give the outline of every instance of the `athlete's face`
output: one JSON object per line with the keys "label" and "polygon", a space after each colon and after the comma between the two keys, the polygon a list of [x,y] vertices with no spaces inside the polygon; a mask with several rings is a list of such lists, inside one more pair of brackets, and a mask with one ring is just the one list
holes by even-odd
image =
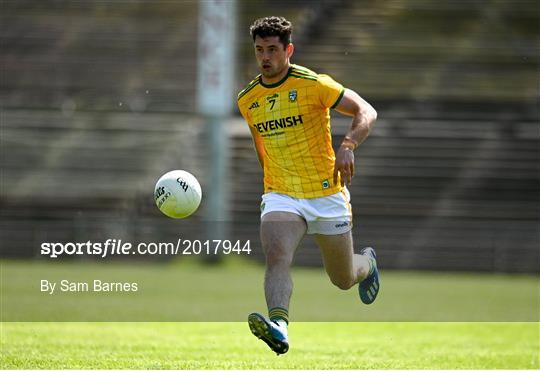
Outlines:
{"label": "athlete's face", "polygon": [[278,36],[274,36],[263,38],[256,36],[254,45],[257,62],[262,75],[269,82],[278,82],[286,73],[289,66],[289,60],[293,52],[293,44],[288,44],[286,48],[280,41]]}

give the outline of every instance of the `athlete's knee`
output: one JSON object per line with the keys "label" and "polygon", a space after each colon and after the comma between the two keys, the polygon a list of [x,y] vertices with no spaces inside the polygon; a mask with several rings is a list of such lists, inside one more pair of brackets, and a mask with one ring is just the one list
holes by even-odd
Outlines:
{"label": "athlete's knee", "polygon": [[333,277],[330,277],[332,283],[339,288],[343,290],[347,290],[354,286],[356,283],[352,277],[346,276],[337,276]]}
{"label": "athlete's knee", "polygon": [[277,245],[270,245],[272,246],[267,246],[265,250],[266,262],[268,266],[279,265],[289,265],[292,263],[293,255],[289,250],[283,246]]}

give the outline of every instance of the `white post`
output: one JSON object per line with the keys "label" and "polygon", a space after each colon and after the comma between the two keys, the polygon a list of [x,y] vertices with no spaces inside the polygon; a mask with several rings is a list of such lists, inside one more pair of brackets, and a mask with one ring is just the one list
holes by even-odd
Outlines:
{"label": "white post", "polygon": [[226,172],[229,167],[228,158],[229,141],[228,134],[224,126],[232,111],[233,104],[235,103],[234,84],[235,30],[236,0],[202,0],[199,4],[198,81],[197,98],[198,110],[205,118],[208,137],[208,145],[204,150],[209,150],[210,170],[210,180],[207,184],[206,201],[206,218],[208,222],[207,231],[209,238],[226,238],[227,231],[225,227],[229,211]]}

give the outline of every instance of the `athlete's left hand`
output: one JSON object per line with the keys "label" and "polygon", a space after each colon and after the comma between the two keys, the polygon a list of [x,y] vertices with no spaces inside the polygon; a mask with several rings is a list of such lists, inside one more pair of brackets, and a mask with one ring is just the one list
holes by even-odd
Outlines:
{"label": "athlete's left hand", "polygon": [[341,186],[344,186],[345,184],[350,185],[353,177],[354,177],[354,153],[352,149],[348,147],[341,146],[337,152],[335,161],[333,179],[334,177],[334,186],[338,181],[338,173],[340,174]]}

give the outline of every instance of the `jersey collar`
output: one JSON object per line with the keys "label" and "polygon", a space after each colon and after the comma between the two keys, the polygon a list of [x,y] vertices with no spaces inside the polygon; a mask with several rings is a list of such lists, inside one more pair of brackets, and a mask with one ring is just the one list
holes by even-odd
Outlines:
{"label": "jersey collar", "polygon": [[286,75],[279,81],[275,83],[271,84],[267,84],[263,83],[262,76],[261,74],[259,77],[259,81],[262,86],[266,88],[274,88],[279,86],[285,82],[290,75],[292,68],[292,66],[290,66]]}

